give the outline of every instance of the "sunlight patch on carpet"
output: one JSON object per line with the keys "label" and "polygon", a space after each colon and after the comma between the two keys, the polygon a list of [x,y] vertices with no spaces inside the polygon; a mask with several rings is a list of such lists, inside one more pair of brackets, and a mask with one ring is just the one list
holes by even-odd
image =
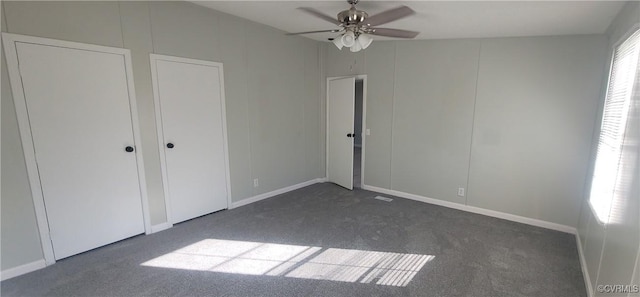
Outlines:
{"label": "sunlight patch on carpet", "polygon": [[428,255],[398,253],[292,245],[243,241],[212,239],[206,239],[150,260],[141,264],[143,266],[251,275],[260,275],[323,280],[405,287],[427,262],[433,260],[434,256]]}

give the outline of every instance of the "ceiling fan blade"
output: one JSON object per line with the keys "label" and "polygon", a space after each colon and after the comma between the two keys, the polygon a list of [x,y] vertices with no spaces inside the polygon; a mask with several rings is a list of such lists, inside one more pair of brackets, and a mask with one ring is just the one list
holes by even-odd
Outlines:
{"label": "ceiling fan blade", "polygon": [[338,29],[334,29],[330,30],[326,30],[308,31],[304,32],[288,33],[284,35],[298,35],[302,34],[319,33],[332,33],[339,32],[342,30]]}
{"label": "ceiling fan blade", "polygon": [[313,8],[305,7],[300,7],[297,9],[299,9],[326,21],[327,21],[336,25],[340,25],[340,23],[337,19],[336,17],[332,17],[321,12]]}
{"label": "ceiling fan blade", "polygon": [[415,38],[420,32],[396,29],[384,28],[371,28],[373,32],[370,34],[374,35],[390,37],[405,38]]}
{"label": "ceiling fan blade", "polygon": [[374,26],[381,25],[387,23],[406,17],[415,13],[415,11],[410,8],[406,6],[399,6],[401,7],[394,8],[369,17],[365,19],[364,23],[370,26]]}

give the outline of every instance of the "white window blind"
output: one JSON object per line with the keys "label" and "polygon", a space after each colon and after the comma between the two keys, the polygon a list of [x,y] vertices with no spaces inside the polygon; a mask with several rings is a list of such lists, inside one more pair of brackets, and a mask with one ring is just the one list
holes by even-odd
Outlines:
{"label": "white window blind", "polygon": [[640,52],[640,30],[638,30],[615,49],[604,107],[600,133],[589,201],[594,213],[599,221],[605,224],[609,223],[609,218],[619,176],[621,165],[621,158],[626,126],[635,85],[640,68],[639,60]]}

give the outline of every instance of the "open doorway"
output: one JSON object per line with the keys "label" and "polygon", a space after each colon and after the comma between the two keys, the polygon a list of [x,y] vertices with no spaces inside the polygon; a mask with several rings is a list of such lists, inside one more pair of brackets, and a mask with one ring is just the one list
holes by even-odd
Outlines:
{"label": "open doorway", "polygon": [[353,187],[362,188],[362,174],[361,170],[362,166],[362,153],[363,133],[362,129],[363,125],[364,101],[364,83],[363,79],[357,79],[355,86],[355,97],[354,120],[354,147],[353,176]]}
{"label": "open doorway", "polygon": [[366,153],[366,136],[370,131],[363,126],[366,121],[366,100],[367,78],[365,74],[356,76],[336,77],[327,77],[327,101],[326,167],[327,181],[351,190],[355,187],[362,188],[364,180],[362,176],[364,164],[363,160]]}

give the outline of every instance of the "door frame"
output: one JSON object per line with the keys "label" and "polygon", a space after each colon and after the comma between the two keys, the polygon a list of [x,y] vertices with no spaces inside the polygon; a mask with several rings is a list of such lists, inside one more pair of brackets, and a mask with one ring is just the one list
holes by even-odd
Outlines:
{"label": "door frame", "polygon": [[223,141],[223,146],[225,162],[226,185],[227,193],[227,210],[232,204],[230,172],[226,112],[223,63],[210,61],[187,58],[166,55],[154,54],[150,54],[150,61],[153,91],[158,146],[163,186],[163,190],[167,222],[167,228],[172,227],[171,198],[169,192],[167,168],[164,141],[164,135],[158,81],[157,68],[156,61],[165,61],[192,64],[204,66],[217,67],[219,70],[222,119]]}
{"label": "door frame", "polygon": [[[333,80],[353,77],[356,80],[363,80],[363,96],[361,138],[362,142],[361,147],[361,189],[365,186],[364,182],[365,166],[366,135],[367,103],[367,74],[359,74],[357,75],[339,76],[326,78],[325,91],[326,92],[325,96],[326,116],[325,120],[326,124],[325,129],[325,179],[328,179],[329,175],[329,129],[330,125],[329,120],[330,116],[329,112],[330,108],[329,95],[329,82]],[[353,171],[351,177],[353,181]]]}
{"label": "door frame", "polygon": [[20,73],[16,43],[19,42],[104,53],[119,55],[124,57],[133,134],[136,151],[136,163],[139,183],[145,233],[150,235],[151,229],[147,190],[142,152],[142,146],[132,69],[131,54],[128,49],[73,42],[7,33],[2,32],[2,37],[10,83],[13,96],[29,182],[44,259],[46,264],[50,265],[56,262],[54,254],[46,211],[43,192],[40,181],[40,177],[35,156],[35,151],[21,75]]}

